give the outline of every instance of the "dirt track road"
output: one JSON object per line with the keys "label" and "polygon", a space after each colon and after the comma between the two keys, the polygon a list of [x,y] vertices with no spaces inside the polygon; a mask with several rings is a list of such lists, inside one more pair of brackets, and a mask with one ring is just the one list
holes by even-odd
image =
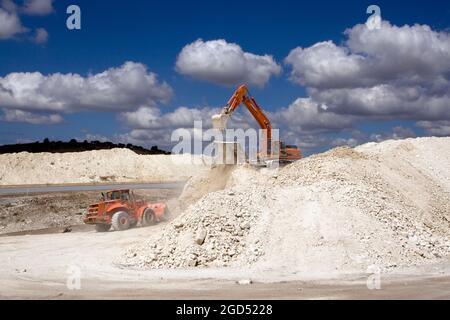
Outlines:
{"label": "dirt track road", "polygon": [[[279,281],[268,283],[259,278],[251,285],[236,285],[237,280],[248,278],[253,274],[231,269],[171,270],[136,271],[115,265],[113,261],[133,243],[160,234],[163,224],[150,227],[134,229],[122,232],[97,233],[93,231],[55,234],[9,236],[0,238],[0,298],[5,299],[91,299],[95,298],[108,299],[126,298],[149,299],[190,299],[194,298],[219,299],[258,299],[262,298],[275,299],[340,299],[353,298],[362,299],[385,298],[403,298],[450,299],[450,278],[444,265],[439,272],[434,268],[431,273],[411,275],[381,276],[381,290],[368,290],[366,284],[367,275],[359,275],[331,281]],[[68,290],[67,281],[74,266],[80,270],[81,290]]]}
{"label": "dirt track road", "polygon": [[181,189],[185,182],[173,182],[171,183],[124,183],[94,184],[96,185],[88,184],[56,185],[42,185],[26,186],[4,187],[0,187],[0,195],[11,195],[39,193],[62,192],[98,191],[101,191],[119,189],[138,189],[142,190],[151,189]]}

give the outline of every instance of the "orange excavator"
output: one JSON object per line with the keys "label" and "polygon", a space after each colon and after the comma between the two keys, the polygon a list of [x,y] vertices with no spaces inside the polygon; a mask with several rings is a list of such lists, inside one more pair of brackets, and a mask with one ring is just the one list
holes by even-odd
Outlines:
{"label": "orange excavator", "polygon": [[279,164],[285,164],[293,162],[302,158],[301,150],[296,145],[286,145],[281,141],[272,141],[272,126],[269,120],[257,103],[254,98],[249,96],[249,92],[246,85],[241,85],[236,90],[220,114],[212,116],[213,128],[220,130],[225,130],[227,121],[240,104],[244,104],[255,119],[263,131],[262,141],[260,141],[260,151],[257,156],[257,164],[267,166],[277,160]]}

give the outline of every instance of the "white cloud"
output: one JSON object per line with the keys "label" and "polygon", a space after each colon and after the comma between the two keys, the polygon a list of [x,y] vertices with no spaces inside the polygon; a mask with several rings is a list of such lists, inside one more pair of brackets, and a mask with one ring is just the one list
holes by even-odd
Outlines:
{"label": "white cloud", "polygon": [[112,139],[111,139],[103,135],[95,134],[93,134],[87,133],[84,138],[78,139],[77,140],[97,141],[103,142],[107,142],[109,141],[113,142],[116,140]]}
{"label": "white cloud", "polygon": [[306,152],[315,148],[328,146],[332,145],[333,135],[337,132],[348,130],[359,118],[355,116],[345,115],[340,115],[329,111],[329,107],[325,104],[320,104],[310,98],[298,98],[287,107],[278,110],[274,112],[266,112],[274,128],[280,129],[280,137],[286,144],[295,144]]}
{"label": "white cloud", "polygon": [[314,100],[322,102],[330,106],[330,111],[341,114],[354,115],[358,115],[375,118],[390,119],[432,119],[449,118],[450,92],[440,95],[431,95],[427,94],[427,89],[422,86],[403,86],[392,84],[381,84],[367,88],[353,88],[331,89],[326,90],[312,89],[309,91]]}
{"label": "white cloud", "polygon": [[[371,68],[377,79],[385,79],[390,80],[411,76],[414,81],[416,77],[438,76],[450,69],[450,34],[447,32],[438,32],[433,30],[427,25],[420,25],[416,24],[412,26],[407,25],[400,27],[393,25],[383,20],[381,29],[375,30],[370,30],[363,25],[358,25],[346,31],[348,37],[347,46],[355,55],[361,55],[365,57],[365,68]],[[375,69],[379,69],[377,73]]]}
{"label": "white cloud", "polygon": [[8,12],[12,13],[16,13],[17,11],[17,5],[11,0],[2,0],[0,6],[1,7]]}
{"label": "white cloud", "polygon": [[[402,85],[418,85],[430,82],[446,80],[444,84],[448,85],[448,80],[445,76],[450,69],[450,33],[433,31],[428,25],[419,25],[398,27],[392,25],[384,20],[380,29],[369,30],[364,24],[357,25],[345,32],[348,38],[345,46],[337,46],[332,41],[320,42],[308,48],[294,48],[284,61],[292,67],[291,76],[292,81],[308,86],[321,89],[367,87],[395,81]],[[448,89],[441,84],[433,89]]]}
{"label": "white cloud", "polygon": [[49,36],[47,31],[43,28],[38,28],[37,30],[36,28],[35,38],[34,36],[34,41],[39,44],[43,44],[47,42]]}
{"label": "white cloud", "polygon": [[[131,130],[127,133],[119,135],[115,138],[122,142],[144,145],[156,144],[168,148],[175,144],[170,141],[172,133],[178,129],[185,129],[195,135],[194,124],[195,121],[201,121],[203,130],[209,130],[212,126],[211,119],[212,115],[219,113],[221,108],[207,107],[179,107],[172,111],[162,113],[160,109],[153,107],[142,107],[135,111],[119,113],[118,118],[119,122]],[[248,112],[236,111],[233,115],[228,123],[228,128],[239,128],[246,129],[252,127],[257,127],[256,121],[252,118]]]}
{"label": "white cloud", "polygon": [[331,141],[331,145],[335,147],[340,146],[344,146],[355,147],[360,144],[360,141],[352,137],[348,138],[344,138],[338,137],[340,138],[336,138]]}
{"label": "white cloud", "polygon": [[120,113],[119,118],[122,122],[130,127],[138,129],[161,129],[188,128],[192,128],[194,124],[194,121],[203,121],[206,126],[211,124],[211,116],[219,111],[218,109],[204,108],[194,108],[180,107],[171,112],[169,112],[162,114],[158,108],[146,107],[141,107],[137,111]]}
{"label": "white cloud", "polygon": [[130,143],[136,145],[146,146],[157,145],[166,149],[169,149],[172,144],[170,140],[170,133],[166,130],[133,129],[129,132],[122,134],[115,135],[113,139],[118,142],[127,144]]}
{"label": "white cloud", "polygon": [[319,104],[325,104],[329,107],[327,112],[340,115],[355,116],[362,120],[406,119],[421,120],[450,120],[450,33],[434,31],[428,25],[418,25],[397,27],[384,20],[380,29],[369,30],[363,23],[345,31],[348,40],[343,45],[339,46],[330,41],[320,42],[308,48],[294,48],[284,62],[292,67],[290,79],[295,83],[305,86],[312,100]]}
{"label": "white cloud", "polygon": [[8,11],[3,8],[0,8],[0,39],[9,39],[19,34],[27,31],[27,29],[23,27],[19,18],[17,14],[13,11]]}
{"label": "white cloud", "polygon": [[[274,128],[281,130],[280,134],[282,139],[289,144],[295,143],[304,148],[308,149],[330,143],[329,139],[322,135],[349,128],[356,118],[326,112],[326,105],[319,105],[310,99],[303,99],[299,98],[287,107],[273,112],[265,111]],[[120,135],[120,141],[146,145],[157,143],[162,146],[167,147],[173,144],[170,140],[171,135],[174,130],[182,128],[192,131],[195,121],[201,120],[204,130],[211,128],[211,116],[220,112],[220,108],[205,107],[197,108],[180,107],[170,112],[162,113],[160,109],[152,107],[142,107],[135,111],[119,113],[118,120],[129,128],[130,132]],[[228,128],[241,128],[245,130],[249,128],[259,129],[258,124],[244,106],[243,107],[235,111],[227,124]]]}
{"label": "white cloud", "polygon": [[425,130],[427,134],[434,136],[450,136],[450,121],[443,120],[441,121],[418,121],[417,126]]}
{"label": "white cloud", "polygon": [[369,135],[365,133],[358,130],[353,130],[350,135],[350,137],[340,137],[332,139],[330,143],[331,146],[348,146],[352,147],[369,142],[381,142],[387,140],[396,140],[416,137],[416,134],[409,128],[404,127],[400,126],[396,126],[387,132],[373,133]]}
{"label": "white cloud", "polygon": [[24,14],[41,16],[51,14],[54,10],[52,4],[53,0],[26,0],[23,7],[23,12],[26,13]]}
{"label": "white cloud", "polygon": [[408,138],[412,138],[416,137],[416,135],[410,128],[406,128],[401,126],[395,126],[390,132],[386,133],[377,133],[371,134],[368,140],[368,141],[381,142],[387,140],[399,140]]}
{"label": "white cloud", "polygon": [[[0,40],[12,39],[17,37],[21,34],[27,34],[30,30],[22,25],[19,15],[23,13],[30,15],[47,15],[54,11],[52,4],[53,0],[26,0],[24,4],[20,9],[12,0],[1,0],[0,5]],[[42,28],[38,28],[33,36],[29,36],[28,39],[36,43],[41,44],[47,42],[48,38],[48,32]]]}
{"label": "white cloud", "polygon": [[271,76],[280,74],[281,68],[270,55],[258,55],[246,52],[237,44],[233,43],[229,43],[222,39],[218,40],[206,41],[200,39],[185,46],[177,57],[176,66],[176,70],[180,73],[198,79],[226,85],[236,85],[242,83],[246,83],[262,87],[268,82]]}
{"label": "white cloud", "polygon": [[54,124],[62,122],[63,118],[58,114],[44,114],[34,113],[26,111],[20,110],[14,110],[4,109],[4,115],[2,120],[8,122],[23,122],[33,124]]}
{"label": "white cloud", "polygon": [[318,43],[308,48],[303,49],[299,47],[292,50],[286,58],[285,63],[292,66],[290,78],[292,81],[306,86],[320,88],[339,87],[343,87],[354,84],[356,81],[355,77],[359,75],[364,58],[354,55],[349,54],[349,49],[337,46],[331,41],[327,41]]}
{"label": "white cloud", "polygon": [[87,110],[102,110],[119,111],[134,110],[142,106],[153,106],[160,102],[167,102],[172,96],[172,88],[164,82],[159,82],[156,74],[148,71],[144,64],[132,62],[127,62],[117,68],[111,68],[96,74],[91,74],[85,77],[78,74],[63,74],[59,73],[44,75],[39,72],[32,72],[12,73],[0,78],[0,107],[12,109],[53,111],[54,112],[71,112]]}
{"label": "white cloud", "polygon": [[182,128],[192,131],[194,127],[194,121],[202,121],[202,125],[205,130],[211,128],[211,116],[217,113],[219,109],[209,108],[210,107],[194,108],[180,107],[170,112],[162,113],[159,108],[151,107],[142,107],[135,111],[119,113],[118,118],[119,121],[132,130],[125,134],[119,135],[120,141],[145,145],[158,143],[156,144],[166,147],[172,144],[170,140],[173,131]]}
{"label": "white cloud", "polygon": [[325,131],[334,131],[349,127],[355,120],[354,116],[340,115],[328,112],[328,106],[324,104],[319,104],[311,99],[309,98],[299,98],[286,108],[283,108],[276,112],[272,113],[273,118],[279,123],[279,126],[286,125],[291,130],[299,133]]}

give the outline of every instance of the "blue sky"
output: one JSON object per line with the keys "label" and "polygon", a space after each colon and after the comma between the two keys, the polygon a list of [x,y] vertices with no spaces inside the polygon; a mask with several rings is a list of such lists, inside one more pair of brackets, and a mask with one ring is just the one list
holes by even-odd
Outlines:
{"label": "blue sky", "polygon": [[[222,107],[234,90],[234,86],[208,81],[208,76],[176,70],[177,57],[183,48],[201,38],[204,42],[224,39],[229,44],[236,44],[245,52],[260,56],[269,54],[281,69],[279,73],[274,72],[262,86],[249,84],[252,93],[265,110],[272,112],[283,133],[285,122],[280,110],[287,109],[297,98],[308,98],[316,87],[309,82],[312,76],[299,69],[297,82],[292,80],[293,65],[285,62],[286,57],[297,47],[306,48],[330,39],[336,46],[344,46],[348,38],[344,31],[368,20],[365,8],[376,3],[381,9],[382,19],[397,27],[417,24],[430,26],[433,33],[447,35],[450,25],[450,6],[447,1],[316,1],[311,2],[285,1],[52,1],[53,10],[47,13],[31,14],[22,12],[23,1],[13,1],[17,4],[16,14],[27,31],[0,39],[0,78],[12,73],[39,72],[45,76],[56,73],[66,74],[73,73],[84,77],[100,73],[111,68],[120,68],[127,60],[147,66],[149,72],[156,74],[159,82],[167,84],[173,92],[166,101],[157,101],[149,107],[159,111],[159,117],[183,107],[199,109]],[[153,127],[140,124],[139,128],[119,115],[125,112],[133,112],[142,105],[132,105],[109,110],[73,106],[68,110],[40,107],[35,110],[31,105],[0,102],[0,110],[18,110],[40,115],[59,114],[58,121],[32,120],[17,113],[12,116],[0,116],[0,144],[40,140],[46,137],[57,140],[66,140],[74,137],[80,139],[98,137],[114,140],[128,139],[131,131],[137,128],[151,131]],[[358,107],[335,106],[339,117],[359,117],[350,123],[331,130],[327,127],[323,130],[307,130],[298,128],[313,126],[317,119],[312,119],[310,123],[290,121],[291,133],[287,135],[288,142],[302,144],[302,139],[318,140],[304,145],[308,153],[324,150],[338,144],[337,137],[350,144],[393,137],[436,134],[446,135],[448,119],[441,117],[431,119],[419,112],[415,116],[408,117],[407,104],[400,112],[385,113],[380,117],[365,113],[354,112]],[[82,30],[67,30],[66,25],[66,7],[76,3],[82,10]],[[128,141],[145,145],[167,145],[167,140],[160,135],[167,135],[175,124],[163,131],[158,126],[158,135],[147,135],[153,142],[135,135]],[[32,39],[36,28],[44,28],[48,34],[48,40],[38,43]],[[334,110],[333,101],[325,93],[313,97]],[[446,67],[435,74],[448,79],[449,71]],[[446,47],[448,39],[437,36]],[[352,52],[364,56],[378,53]],[[383,84],[384,77],[371,86]],[[402,134],[392,135],[394,129]],[[298,66],[305,66],[300,60]],[[341,71],[346,73],[344,64]],[[426,122],[418,126],[419,121]]]}

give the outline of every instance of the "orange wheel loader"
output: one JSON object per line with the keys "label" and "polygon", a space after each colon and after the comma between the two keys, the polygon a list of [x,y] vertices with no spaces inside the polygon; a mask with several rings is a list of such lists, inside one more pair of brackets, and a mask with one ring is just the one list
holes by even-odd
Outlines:
{"label": "orange wheel loader", "polygon": [[137,197],[134,192],[127,189],[109,191],[103,194],[100,202],[90,205],[84,219],[84,223],[89,224],[93,224],[98,232],[105,232],[112,228],[117,231],[125,230],[136,225],[144,226],[148,226],[160,221],[168,220],[169,212],[165,203],[149,203]]}

